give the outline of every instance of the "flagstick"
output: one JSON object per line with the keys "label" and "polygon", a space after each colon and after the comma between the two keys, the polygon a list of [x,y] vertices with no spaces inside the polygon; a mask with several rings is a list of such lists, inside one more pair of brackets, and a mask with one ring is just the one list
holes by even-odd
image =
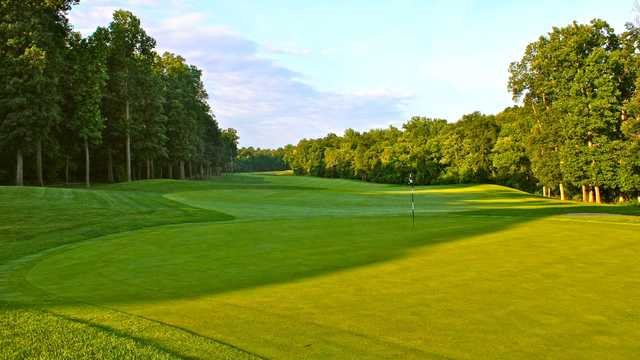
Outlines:
{"label": "flagstick", "polygon": [[412,223],[412,227],[415,227],[415,212],[414,193],[414,182],[413,175],[414,174],[410,173],[409,178],[409,182],[411,186],[411,205]]}
{"label": "flagstick", "polygon": [[414,186],[412,185],[411,201],[412,203],[412,225],[415,226],[415,211],[414,194]]}

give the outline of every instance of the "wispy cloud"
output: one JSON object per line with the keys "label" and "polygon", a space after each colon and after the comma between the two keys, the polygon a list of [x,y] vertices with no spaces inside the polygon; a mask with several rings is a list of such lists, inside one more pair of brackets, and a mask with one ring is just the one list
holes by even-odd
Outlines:
{"label": "wispy cloud", "polygon": [[295,45],[291,45],[279,46],[271,44],[266,44],[268,45],[263,46],[263,51],[268,54],[288,55],[297,56],[309,56],[314,52],[310,49],[301,47]]}
{"label": "wispy cloud", "polygon": [[347,128],[363,129],[397,122],[404,117],[403,109],[411,94],[386,90],[370,90],[351,93],[339,93],[320,90],[302,80],[304,75],[278,64],[276,60],[265,57],[261,54],[279,54],[299,56],[311,56],[313,51],[293,44],[278,46],[271,44],[259,44],[243,36],[234,29],[210,23],[206,15],[196,11],[187,11],[178,4],[163,2],[165,17],[147,17],[144,11],[138,13],[136,8],[155,5],[155,0],[129,0],[106,6],[103,1],[85,5],[72,12],[72,22],[85,33],[100,25],[107,25],[115,8],[122,7],[131,9],[140,17],[149,34],[156,38],[160,50],[178,53],[202,69],[211,104],[218,119],[223,126],[239,129],[242,145],[265,146],[278,146],[295,142],[304,137],[318,137],[330,132],[341,132]]}

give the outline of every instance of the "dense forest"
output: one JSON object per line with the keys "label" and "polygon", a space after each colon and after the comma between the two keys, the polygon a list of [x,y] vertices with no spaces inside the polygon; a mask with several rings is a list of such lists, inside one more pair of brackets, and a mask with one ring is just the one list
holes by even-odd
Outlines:
{"label": "dense forest", "polygon": [[[284,159],[285,157],[285,148],[271,149],[267,149],[248,147],[244,147],[237,151],[236,161],[234,167],[235,171],[242,172],[276,171],[287,170],[289,166]],[[290,144],[288,148],[292,147]]]}
{"label": "dense forest", "polygon": [[66,16],[77,0],[24,1],[0,0],[0,184],[34,184],[103,181],[111,182],[155,178],[201,178],[225,172],[293,169],[295,174],[354,179],[377,182],[404,183],[412,172],[419,184],[494,182],[565,199],[574,198],[597,203],[640,199],[640,28],[630,24],[619,34],[603,20],[557,28],[528,45],[521,59],[511,64],[508,88],[517,104],[493,116],[474,112],[451,124],[443,119],[413,117],[400,128],[392,127],[361,132],[348,129],[341,137],[333,133],[319,139],[303,139],[296,145],[274,150],[249,148],[237,149],[238,135],[234,129],[221,130],[209,105],[200,70],[175,53],[157,54],[155,40],[144,31],[138,18],[128,11],[115,11],[112,22],[86,37],[74,31]]}
{"label": "dense forest", "polygon": [[209,105],[202,80],[202,72],[179,55],[169,53],[157,54],[155,40],[146,33],[139,20],[131,12],[120,10],[115,12],[111,23],[85,38],[72,30],[66,15],[78,0],[0,0],[0,183],[36,184],[83,181],[88,187],[92,180],[107,181],[126,181],[159,177],[174,178],[199,178],[230,171],[237,151],[238,134],[232,129],[220,129]]}
{"label": "dense forest", "polygon": [[494,182],[565,199],[573,198],[588,202],[640,200],[640,28],[628,24],[624,33],[618,34],[604,21],[594,20],[588,24],[575,23],[556,29],[528,45],[522,59],[511,64],[508,87],[518,105],[504,110],[496,115],[468,114],[453,124],[441,119],[414,117],[399,129],[394,127],[363,132],[348,130],[341,136],[330,134],[323,138],[302,140],[294,147],[287,148],[284,158],[296,174],[345,178],[388,183],[404,183],[412,172],[419,184],[436,184],[482,182]]}

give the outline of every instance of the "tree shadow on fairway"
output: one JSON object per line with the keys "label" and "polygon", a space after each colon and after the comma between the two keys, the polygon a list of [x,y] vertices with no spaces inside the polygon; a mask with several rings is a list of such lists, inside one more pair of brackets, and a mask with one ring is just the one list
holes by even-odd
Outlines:
{"label": "tree shadow on fairway", "polygon": [[377,216],[346,218],[322,217],[299,220],[280,220],[237,223],[166,226],[111,236],[75,246],[36,264],[27,277],[32,284],[54,295],[59,304],[70,304],[76,301],[107,305],[123,303],[127,304],[196,297],[295,281],[388,261],[405,256],[413,249],[502,231],[517,225],[559,214],[610,212],[623,215],[639,215],[640,209],[631,207],[596,207],[574,205],[569,207],[558,206],[526,209],[511,207],[475,209],[449,214],[419,214],[414,228],[408,216]]}
{"label": "tree shadow on fairway", "polygon": [[547,217],[560,215],[579,216],[595,216],[610,215],[631,216],[638,217],[640,221],[640,207],[631,205],[629,206],[602,206],[586,205],[578,203],[572,203],[568,206],[559,202],[549,204],[539,203],[531,203],[525,205],[537,205],[544,204],[545,206],[533,209],[529,208],[513,207],[499,207],[484,209],[476,209],[464,211],[459,215],[482,216],[496,216],[520,218],[529,218],[538,219]]}
{"label": "tree shadow on fairway", "polygon": [[166,179],[144,180],[127,183],[100,185],[96,188],[112,191],[125,191],[148,192],[166,194],[179,192],[194,191],[231,190],[236,190],[241,191],[246,189],[265,190],[321,190],[326,188],[312,186],[296,185],[292,185],[270,181],[268,177],[248,175],[230,175],[215,177],[207,180],[199,181]]}

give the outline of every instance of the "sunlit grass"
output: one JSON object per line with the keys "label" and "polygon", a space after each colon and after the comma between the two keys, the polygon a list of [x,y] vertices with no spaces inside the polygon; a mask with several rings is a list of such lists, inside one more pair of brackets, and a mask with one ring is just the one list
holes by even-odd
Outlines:
{"label": "sunlit grass", "polygon": [[596,207],[545,199],[495,185],[416,187],[417,219],[414,227],[409,216],[409,188],[405,186],[372,184],[355,181],[248,174],[196,182],[159,180],[104,186],[94,190],[0,188],[0,209],[8,215],[0,220],[3,236],[0,241],[0,321],[2,325],[0,357],[73,358],[74,353],[86,357],[115,358],[366,358],[632,358],[640,349],[639,315],[634,300],[640,298],[640,248],[638,207]]}

